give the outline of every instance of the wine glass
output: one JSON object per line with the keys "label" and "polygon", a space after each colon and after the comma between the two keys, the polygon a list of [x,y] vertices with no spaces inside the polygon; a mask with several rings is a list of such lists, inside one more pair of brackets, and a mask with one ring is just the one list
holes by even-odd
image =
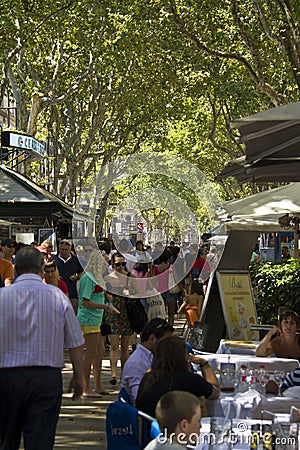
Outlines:
{"label": "wine glass", "polygon": [[281,396],[281,385],[285,378],[285,371],[281,370],[275,370],[274,373],[274,380],[278,387],[278,396]]}
{"label": "wine glass", "polygon": [[261,368],[258,372],[258,380],[260,384],[262,387],[262,393],[265,397],[266,393],[266,386],[269,380],[270,375],[268,371],[266,369]]}

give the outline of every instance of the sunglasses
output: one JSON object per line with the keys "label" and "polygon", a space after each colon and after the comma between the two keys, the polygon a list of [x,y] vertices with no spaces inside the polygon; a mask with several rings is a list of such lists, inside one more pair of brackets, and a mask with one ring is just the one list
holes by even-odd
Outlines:
{"label": "sunglasses", "polygon": [[116,267],[121,267],[121,266],[125,267],[126,266],[126,262],[118,262],[114,264]]}
{"label": "sunglasses", "polygon": [[5,246],[8,248],[12,248],[14,246],[11,244],[6,244]]}
{"label": "sunglasses", "polygon": [[298,319],[298,315],[296,313],[292,312],[289,312],[285,313],[285,312],[281,314],[281,319],[285,319],[290,317],[295,320],[296,319]]}
{"label": "sunglasses", "polygon": [[52,270],[44,270],[45,273],[53,273],[57,270],[54,269]]}

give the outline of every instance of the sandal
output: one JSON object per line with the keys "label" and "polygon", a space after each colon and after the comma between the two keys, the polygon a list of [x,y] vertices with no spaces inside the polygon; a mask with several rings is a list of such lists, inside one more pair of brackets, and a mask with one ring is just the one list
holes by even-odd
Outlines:
{"label": "sandal", "polygon": [[94,391],[86,393],[84,393],[82,395],[83,397],[90,398],[100,398],[98,399],[102,398],[102,395],[101,394]]}
{"label": "sandal", "polygon": [[117,380],[116,377],[112,377],[110,381],[108,382],[112,385],[115,386],[117,384]]}
{"label": "sandal", "polygon": [[104,389],[100,389],[102,390],[96,391],[96,392],[101,395],[105,395],[110,394],[110,392]]}

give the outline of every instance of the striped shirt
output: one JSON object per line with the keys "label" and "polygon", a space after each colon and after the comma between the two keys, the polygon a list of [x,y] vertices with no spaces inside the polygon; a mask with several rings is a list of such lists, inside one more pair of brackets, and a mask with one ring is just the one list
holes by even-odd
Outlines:
{"label": "striped shirt", "polygon": [[45,366],[57,368],[64,367],[63,353],[65,348],[74,348],[83,345],[84,341],[81,330],[69,300],[61,290],[54,286],[43,283],[41,277],[35,274],[25,274],[18,277],[13,285],[0,290],[0,368],[30,366]]}
{"label": "striped shirt", "polygon": [[282,384],[281,383],[281,388],[286,389],[290,387],[296,386],[300,386],[300,368],[296,368],[286,376]]}

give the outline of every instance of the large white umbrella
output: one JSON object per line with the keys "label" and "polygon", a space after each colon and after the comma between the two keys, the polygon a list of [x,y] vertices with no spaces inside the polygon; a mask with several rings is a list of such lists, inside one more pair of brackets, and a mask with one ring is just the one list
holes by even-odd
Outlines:
{"label": "large white umbrella", "polygon": [[[293,224],[295,236],[295,256],[298,256],[298,240],[300,207],[300,183],[291,183],[285,186],[261,192],[245,198],[226,202],[223,205],[224,210],[220,217],[226,224],[227,230],[255,230],[263,232],[280,231],[283,226],[289,227]],[[286,220],[283,219],[279,221],[283,216]]]}
{"label": "large white umbrella", "polygon": [[264,191],[245,198],[231,201],[223,203],[223,206],[228,215],[234,220],[234,218],[244,216],[251,217],[275,219],[275,218],[285,214],[292,214],[300,212],[300,182],[295,182],[282,187],[277,188]]}

